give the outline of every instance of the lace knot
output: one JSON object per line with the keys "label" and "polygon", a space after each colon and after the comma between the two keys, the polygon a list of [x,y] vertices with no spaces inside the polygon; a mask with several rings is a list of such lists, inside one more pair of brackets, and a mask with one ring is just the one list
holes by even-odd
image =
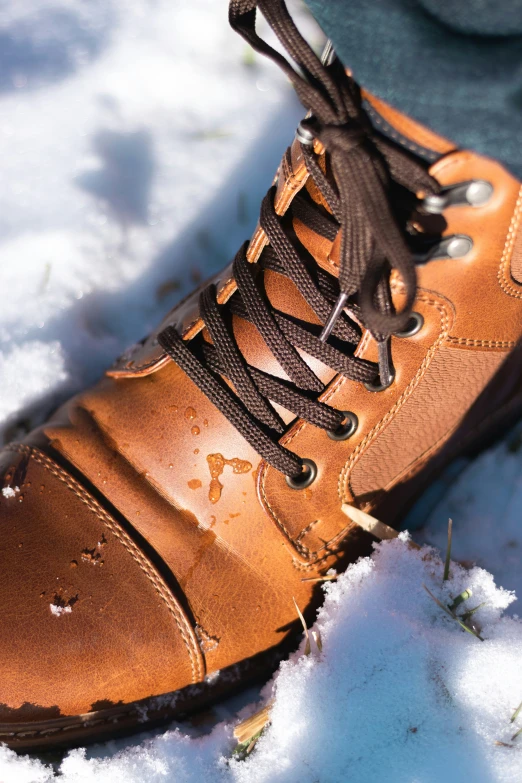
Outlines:
{"label": "lace knot", "polygon": [[301,122],[301,126],[307,130],[322,143],[326,150],[332,155],[340,154],[347,155],[355,150],[364,146],[368,139],[368,135],[365,129],[358,123],[356,124],[353,120],[342,124],[323,123],[316,118],[311,117]]}

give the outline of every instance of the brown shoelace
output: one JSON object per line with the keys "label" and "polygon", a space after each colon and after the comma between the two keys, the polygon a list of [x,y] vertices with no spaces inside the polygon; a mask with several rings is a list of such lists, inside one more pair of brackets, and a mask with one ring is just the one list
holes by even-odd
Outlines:
{"label": "brown shoelace", "polygon": [[[415,264],[389,200],[392,185],[426,195],[438,193],[438,185],[419,161],[373,130],[362,107],[359,89],[336,58],[329,64],[322,63],[297,30],[282,0],[230,0],[229,13],[231,24],[255,50],[275,61],[289,77],[309,115],[301,124],[301,131],[311,142],[301,144],[307,171],[329,206],[329,212],[301,192],[292,202],[289,214],[331,241],[342,230],[338,281],[311,262],[303,248],[298,253],[293,233],[274,209],[275,186],[270,189],[262,202],[260,223],[269,241],[256,265],[247,262],[247,242],[237,252],[232,269],[238,289],[225,305],[217,304],[215,284],[208,285],[199,296],[200,315],[211,337],[212,345],[201,336],[186,342],[171,325],[159,334],[159,344],[267,462],[290,477],[301,476],[304,461],[278,442],[287,428],[270,402],[276,403],[317,427],[336,432],[343,424],[346,415],[318,400],[326,388],[299,354],[300,349],[351,380],[371,383],[378,378],[384,387],[392,377],[390,335],[403,329],[409,321],[416,290]],[[263,273],[267,268],[290,278],[324,327],[306,323],[273,309],[264,290]],[[289,380],[274,377],[248,364],[235,341],[232,325],[234,315],[253,323]],[[254,25],[258,7],[299,70],[258,36]],[[371,332],[379,347],[379,365],[354,356],[362,331],[350,312]],[[398,314],[393,307],[390,286],[391,269],[398,271],[406,293],[404,307]],[[314,138],[323,144],[332,177],[325,176],[312,147]]]}

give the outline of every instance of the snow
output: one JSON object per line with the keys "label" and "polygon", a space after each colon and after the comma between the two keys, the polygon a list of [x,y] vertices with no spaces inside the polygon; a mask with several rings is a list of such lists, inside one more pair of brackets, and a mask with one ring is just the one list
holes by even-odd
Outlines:
{"label": "snow", "polygon": [[[20,0],[0,5],[0,408],[0,440],[20,437],[70,394],[92,382],[128,345],[140,339],[198,280],[223,266],[254,227],[259,203],[303,112],[276,68],[251,55],[242,41],[227,28],[227,0],[132,0]],[[521,738],[510,740],[522,721],[509,722],[522,697],[522,627],[512,591],[522,595],[522,454],[517,432],[474,460],[456,462],[419,503],[405,521],[416,541],[444,550],[448,516],[454,519],[453,558],[480,565],[469,570],[453,564],[450,581],[442,586],[442,565],[433,549],[414,550],[405,537],[380,545],[372,558],[361,561],[325,588],[328,596],[314,628],[322,637],[323,651],[291,656],[263,691],[262,704],[275,695],[271,725],[246,761],[232,760],[234,722],[257,709],[260,693],[253,691],[212,708],[210,732],[187,723],[72,753],[53,763],[0,748],[1,783],[157,783],[262,783],[342,783],[386,780],[392,783],[459,783],[464,779],[487,783],[522,779]],[[427,595],[423,583],[445,604],[467,587],[474,593],[461,609],[486,603],[474,616],[485,642],[465,632]],[[316,42],[320,37],[302,11],[300,19]],[[50,605],[57,618],[72,609]],[[3,495],[14,498],[17,488],[4,487]]]}
{"label": "snow", "polygon": [[70,613],[72,612],[72,608],[70,605],[62,606],[51,603],[49,606],[52,614],[58,617],[64,614]]}
{"label": "snow", "polygon": [[7,486],[2,488],[2,493],[5,498],[12,498],[16,496],[16,494],[20,492],[20,491],[19,487],[15,487]]}

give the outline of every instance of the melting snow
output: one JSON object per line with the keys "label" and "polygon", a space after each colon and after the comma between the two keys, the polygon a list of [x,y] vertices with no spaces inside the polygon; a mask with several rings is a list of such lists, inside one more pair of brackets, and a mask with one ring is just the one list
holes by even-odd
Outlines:
{"label": "melting snow", "polygon": [[[140,339],[197,280],[222,268],[254,227],[260,200],[303,112],[276,68],[250,55],[242,41],[227,28],[227,0],[193,0],[189,3],[153,0],[19,0],[0,9],[0,168],[0,289],[0,422],[5,440],[21,436],[61,400],[94,379],[129,344]],[[265,700],[275,695],[271,726],[246,761],[231,761],[234,706],[219,705],[214,731],[203,737],[189,724],[67,755],[53,770],[46,762],[0,749],[1,783],[206,783],[308,783],[365,783],[500,782],[522,780],[521,737],[511,740],[522,721],[509,722],[522,697],[522,623],[509,614],[516,605],[510,589],[522,594],[522,454],[512,437],[464,468],[457,478],[450,471],[409,517],[418,539],[444,547],[448,514],[454,519],[454,557],[483,565],[468,571],[453,565],[451,581],[442,588],[440,559],[431,549],[412,550],[404,538],[384,544],[326,588],[327,598],[316,625],[323,642],[323,654],[293,655],[266,689]],[[445,603],[469,586],[474,594],[466,607],[486,603],[474,616],[485,642],[467,634],[430,599],[422,583]],[[72,609],[50,605],[56,617]],[[4,496],[13,497],[17,488],[5,487]]]}
{"label": "melting snow", "polygon": [[10,486],[7,486],[2,488],[2,495],[6,498],[12,498],[16,496],[16,494],[20,492],[20,490],[18,486],[14,487],[14,488]]}
{"label": "melting snow", "polygon": [[72,612],[72,608],[70,605],[64,606],[58,605],[51,603],[50,608],[52,614],[58,617],[64,614]]}

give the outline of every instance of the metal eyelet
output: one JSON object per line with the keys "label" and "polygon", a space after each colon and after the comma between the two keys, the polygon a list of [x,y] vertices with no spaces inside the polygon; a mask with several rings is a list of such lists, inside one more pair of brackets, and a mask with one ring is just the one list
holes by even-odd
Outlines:
{"label": "metal eyelet", "polygon": [[454,234],[456,235],[445,236],[426,251],[418,253],[414,253],[413,257],[416,264],[421,265],[425,264],[431,261],[445,259],[460,259],[467,255],[473,248],[473,241],[471,237],[463,234]]}
{"label": "metal eyelet", "polygon": [[296,130],[296,138],[302,145],[309,146],[313,146],[314,142],[314,137],[310,130],[301,122],[300,122]]}
{"label": "metal eyelet", "polygon": [[483,206],[491,197],[493,193],[493,186],[491,183],[484,180],[474,180],[469,185],[466,191],[466,198],[467,202],[470,206],[477,207]]}
{"label": "metal eyelet", "polygon": [[380,392],[385,390],[391,386],[395,378],[395,373],[391,372],[386,383],[383,383],[379,378],[371,382],[365,382],[363,384],[368,391],[373,392]]}
{"label": "metal eyelet", "polygon": [[438,247],[438,252],[431,258],[436,258],[441,257],[442,254],[447,257],[456,259],[461,258],[468,254],[473,247],[473,241],[468,235],[455,235],[441,241]]}
{"label": "metal eyelet", "polygon": [[493,193],[493,187],[490,182],[483,180],[472,180],[447,186],[442,188],[439,194],[426,197],[423,201],[423,207],[425,211],[431,214],[440,214],[447,208],[451,206],[470,206],[476,208],[483,206],[488,202]]}
{"label": "metal eyelet", "polygon": [[317,468],[316,463],[309,459],[304,458],[302,461],[303,463],[303,468],[302,473],[297,476],[285,476],[286,482],[291,489],[300,490],[307,488],[314,482],[317,476]]}
{"label": "metal eyelet", "polygon": [[344,441],[351,437],[357,429],[358,425],[358,418],[352,411],[342,411],[346,420],[335,430],[327,430],[326,432],[329,438],[335,441]]}
{"label": "metal eyelet", "polygon": [[395,336],[401,338],[408,338],[416,334],[420,331],[424,324],[424,318],[420,313],[416,312],[412,312],[409,320],[404,329],[404,330],[394,333]]}

